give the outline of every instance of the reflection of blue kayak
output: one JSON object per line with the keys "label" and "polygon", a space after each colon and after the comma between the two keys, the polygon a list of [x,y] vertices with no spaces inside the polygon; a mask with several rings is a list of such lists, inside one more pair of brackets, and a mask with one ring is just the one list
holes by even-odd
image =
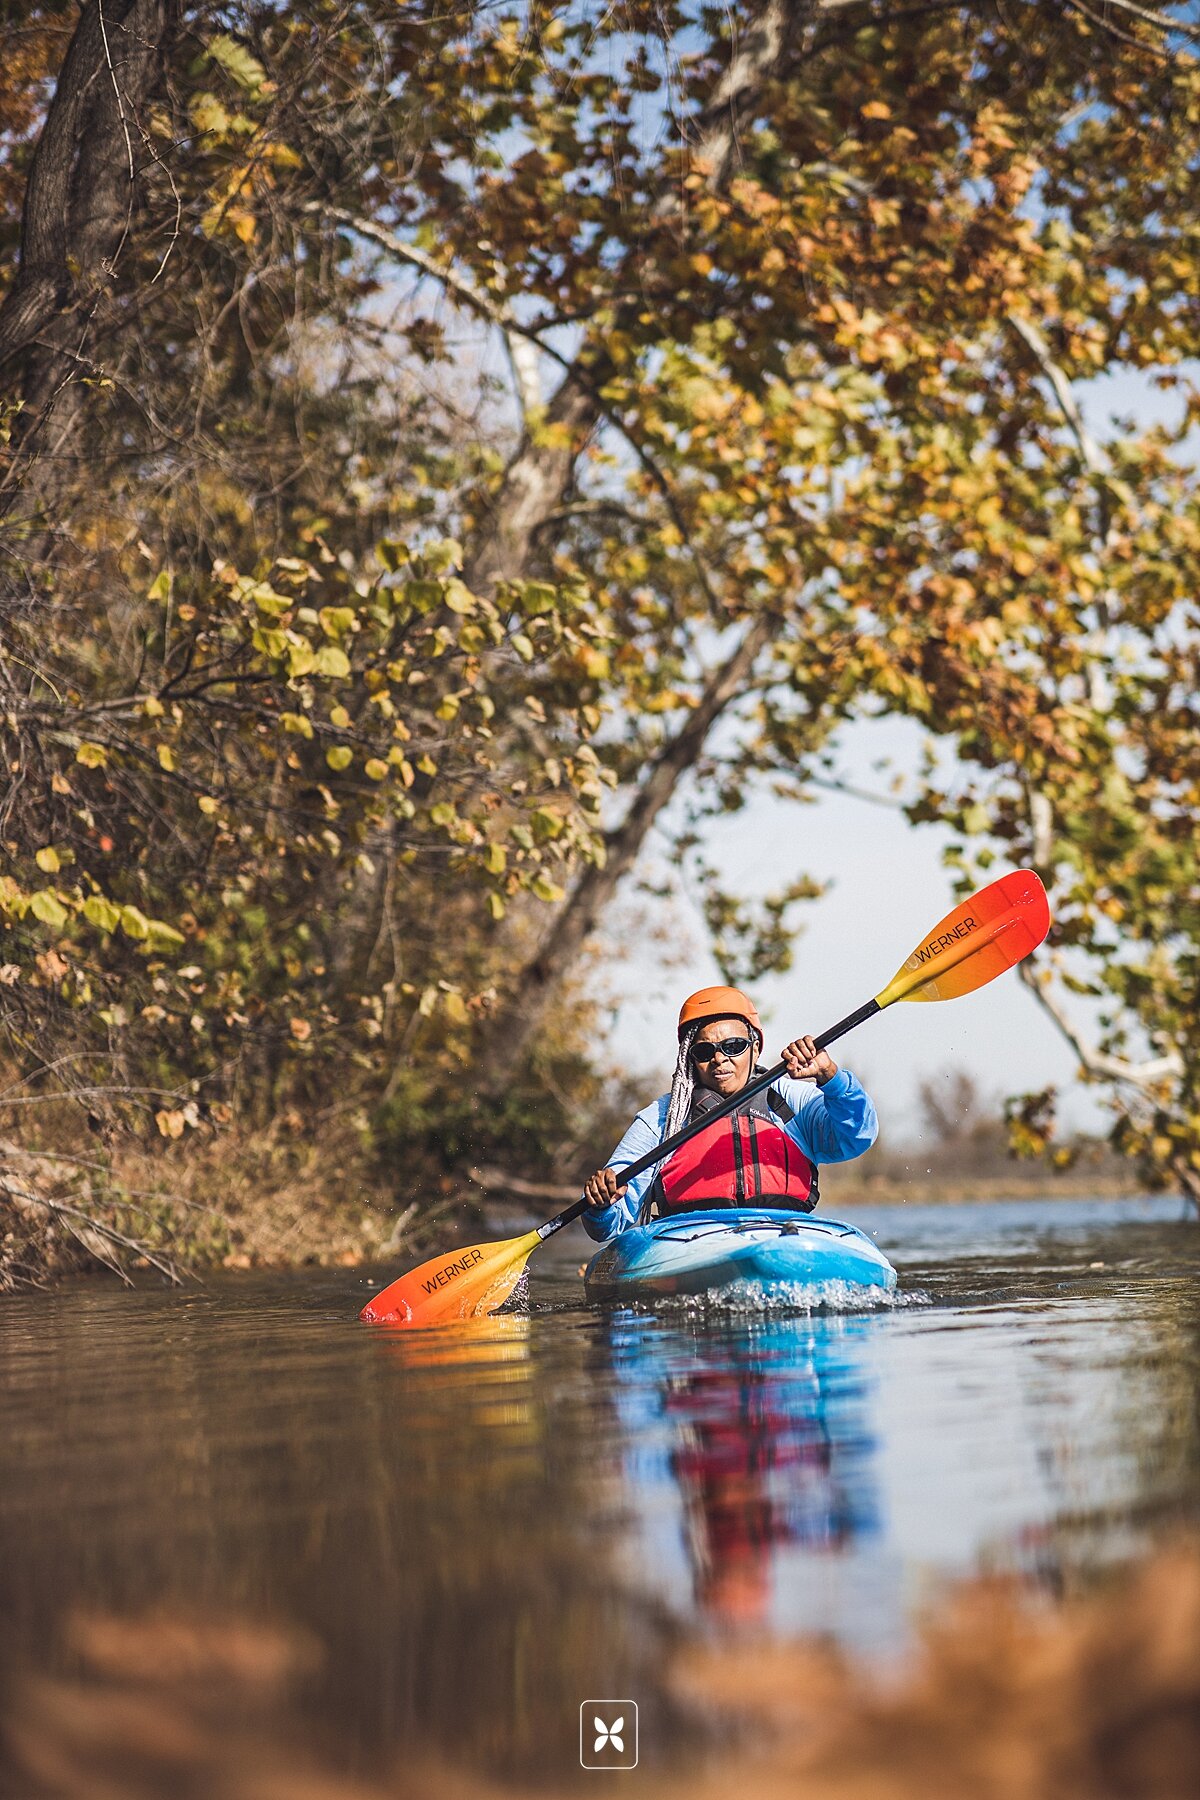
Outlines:
{"label": "reflection of blue kayak", "polygon": [[698,1293],[714,1289],[775,1290],[780,1298],[820,1299],[822,1289],[839,1294],[844,1287],[894,1288],[897,1272],[869,1237],[857,1228],[834,1220],[774,1210],[725,1208],[666,1217],[627,1229],[604,1245],[588,1264],[584,1276],[587,1295],[594,1299],[632,1299]]}

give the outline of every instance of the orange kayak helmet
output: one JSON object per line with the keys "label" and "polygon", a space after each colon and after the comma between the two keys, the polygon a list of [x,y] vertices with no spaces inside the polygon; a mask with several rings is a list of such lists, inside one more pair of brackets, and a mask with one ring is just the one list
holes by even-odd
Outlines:
{"label": "orange kayak helmet", "polygon": [[740,989],[724,986],[715,986],[696,991],[685,1000],[679,1013],[678,1030],[681,1035],[687,1026],[700,1025],[713,1019],[727,1016],[744,1018],[757,1036],[759,1049],[763,1047],[764,1037],[760,1019],[753,1001]]}

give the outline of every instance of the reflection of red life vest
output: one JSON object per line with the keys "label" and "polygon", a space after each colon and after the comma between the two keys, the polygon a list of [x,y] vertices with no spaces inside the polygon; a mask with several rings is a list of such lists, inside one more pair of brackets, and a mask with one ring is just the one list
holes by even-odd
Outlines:
{"label": "reflection of red life vest", "polygon": [[[779,1123],[795,1116],[780,1096],[771,1092],[754,1096],[744,1106],[680,1146],[664,1164],[651,1192],[652,1207],[658,1214],[753,1203],[811,1212],[817,1203],[817,1170]],[[714,1094],[708,1105],[719,1104],[719,1096]]]}

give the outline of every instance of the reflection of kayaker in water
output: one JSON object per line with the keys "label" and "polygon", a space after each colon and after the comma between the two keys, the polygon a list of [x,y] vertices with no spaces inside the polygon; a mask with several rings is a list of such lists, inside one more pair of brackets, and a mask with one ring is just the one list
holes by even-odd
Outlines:
{"label": "reflection of kayaker in water", "polygon": [[752,1314],[645,1314],[620,1310],[609,1315],[608,1340],[626,1451],[625,1471],[633,1506],[642,1517],[650,1579],[678,1592],[677,1548],[686,1553],[696,1605],[709,1621],[722,1627],[762,1625],[777,1596],[802,1589],[815,1608],[813,1626],[823,1623],[823,1598],[845,1577],[817,1566],[845,1558],[858,1570],[881,1530],[877,1438],[873,1426],[873,1387],[864,1353],[878,1323],[869,1316],[817,1317],[757,1310]]}
{"label": "reflection of kayaker in water", "polygon": [[679,1017],[679,1048],[671,1091],[641,1111],[631,1124],[606,1167],[596,1172],[585,1185],[584,1227],[595,1240],[606,1240],[644,1217],[719,1207],[756,1205],[808,1212],[817,1204],[817,1168],[821,1163],[844,1162],[862,1154],[874,1141],[879,1127],[872,1102],[852,1073],[837,1066],[808,1036],[795,1039],[781,1053],[789,1075],[680,1147],[663,1163],[622,1186],[620,1172],[677,1130],[750,1083],[764,1042],[755,1004],[737,988],[715,987],[698,991],[685,1001]]}
{"label": "reflection of kayaker in water", "polygon": [[820,1392],[797,1392],[794,1370],[740,1357],[726,1367],[710,1368],[673,1387],[667,1397],[667,1412],[677,1423],[681,1437],[670,1461],[686,1507],[697,1598],[704,1611],[727,1622],[761,1622],[767,1607],[773,1556],[777,1548],[800,1543],[821,1551],[839,1548],[853,1533],[853,1517],[831,1476],[832,1450],[823,1426]]}

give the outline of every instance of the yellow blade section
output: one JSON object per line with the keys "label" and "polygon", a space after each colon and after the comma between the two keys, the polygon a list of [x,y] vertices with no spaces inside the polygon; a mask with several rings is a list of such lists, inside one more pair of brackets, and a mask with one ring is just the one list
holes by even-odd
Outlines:
{"label": "yellow blade section", "polygon": [[360,1311],[361,1321],[409,1327],[434,1325],[490,1314],[505,1302],[519,1281],[531,1251],[542,1241],[536,1229],[520,1237],[492,1244],[471,1246],[436,1256],[394,1281]]}
{"label": "yellow blade section", "polygon": [[1018,963],[1044,940],[1050,925],[1049,901],[1037,873],[1027,869],[1008,873],[956,907],[929,933],[875,1000],[881,1008],[899,1000],[932,1001],[960,997],[986,984]]}

